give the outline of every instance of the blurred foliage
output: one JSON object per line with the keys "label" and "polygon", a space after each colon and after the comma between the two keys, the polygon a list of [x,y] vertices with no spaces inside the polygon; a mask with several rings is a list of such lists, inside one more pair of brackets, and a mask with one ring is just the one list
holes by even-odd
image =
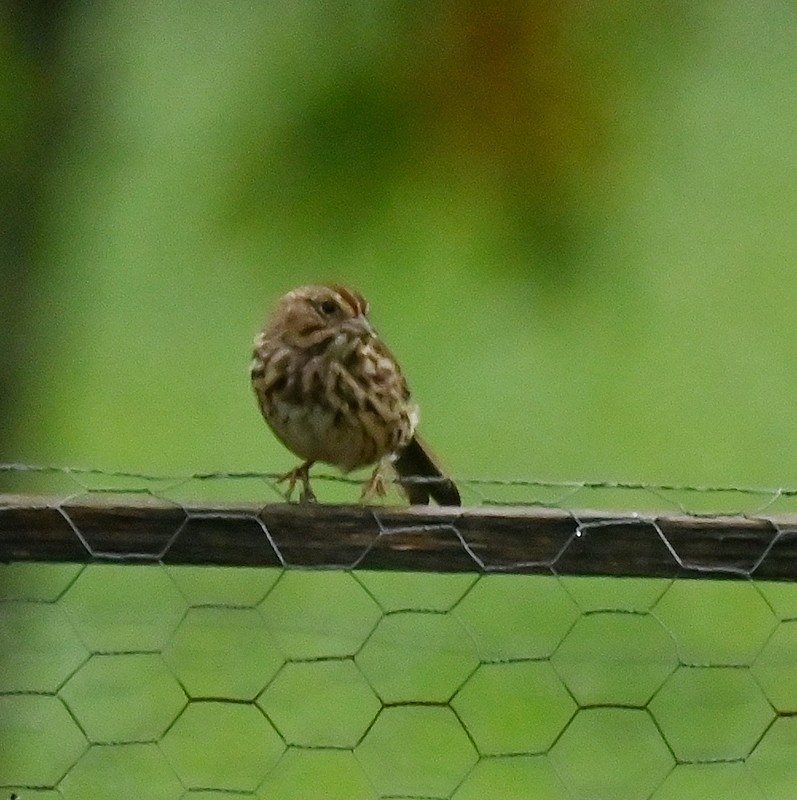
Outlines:
{"label": "blurred foliage", "polygon": [[375,322],[401,360],[423,411],[423,430],[453,472],[460,475],[760,484],[793,483],[797,434],[795,332],[787,299],[795,288],[797,138],[794,133],[797,10],[786,4],[660,2],[650,5],[614,0],[597,9],[582,3],[514,2],[495,5],[475,1],[420,4],[117,3],[4,4],[0,22],[3,257],[0,459],[156,470],[282,469],[293,463],[260,421],[246,378],[249,343],[270,302],[288,288],[313,279],[353,283],[370,299]]}
{"label": "blurred foliage", "polygon": [[31,272],[36,269],[37,217],[41,186],[50,165],[49,153],[57,127],[57,113],[46,65],[55,45],[53,34],[55,18],[48,15],[49,3],[45,0],[35,0],[25,4],[3,3],[0,8],[0,169],[0,318],[5,336],[0,342],[0,443],[9,440],[13,419],[6,409],[14,403],[15,393],[30,359],[28,327],[31,319],[18,311],[29,303]]}

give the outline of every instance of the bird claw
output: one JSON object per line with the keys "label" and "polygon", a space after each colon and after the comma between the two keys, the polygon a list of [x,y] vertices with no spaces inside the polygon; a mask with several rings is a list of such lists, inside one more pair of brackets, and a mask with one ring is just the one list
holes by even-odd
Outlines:
{"label": "bird claw", "polygon": [[299,499],[301,503],[314,503],[318,502],[316,496],[310,487],[309,480],[303,485],[302,490],[300,494]]}
{"label": "bird claw", "polygon": [[378,463],[368,481],[364,484],[360,499],[360,502],[365,502],[370,496],[383,497],[386,495],[387,491],[385,479],[382,470],[382,465]]}
{"label": "bird claw", "polygon": [[286,501],[290,502],[297,481],[301,481],[302,487],[299,498],[300,503],[317,502],[317,499],[310,485],[309,476],[309,470],[314,462],[310,461],[306,461],[278,478],[276,482],[281,483],[287,481],[288,485],[285,495]]}

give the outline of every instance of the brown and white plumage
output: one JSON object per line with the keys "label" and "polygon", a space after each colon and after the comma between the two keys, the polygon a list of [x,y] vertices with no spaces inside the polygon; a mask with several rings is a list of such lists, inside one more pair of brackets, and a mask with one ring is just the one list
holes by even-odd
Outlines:
{"label": "brown and white plumage", "polygon": [[378,466],[365,490],[381,488],[380,461],[392,458],[399,474],[433,478],[429,483],[411,482],[404,484],[411,502],[428,502],[430,496],[442,504],[460,504],[456,486],[442,474],[415,435],[419,415],[397,361],[376,334],[367,317],[368,304],[360,294],[340,286],[311,285],[297,288],[281,298],[263,331],[255,337],[251,379],[263,416],[277,437],[290,450],[303,459],[303,463],[284,477],[290,480],[289,494],[297,480],[302,480],[304,497],[312,499],[308,470],[317,461],[335,465],[345,472],[373,464]]}

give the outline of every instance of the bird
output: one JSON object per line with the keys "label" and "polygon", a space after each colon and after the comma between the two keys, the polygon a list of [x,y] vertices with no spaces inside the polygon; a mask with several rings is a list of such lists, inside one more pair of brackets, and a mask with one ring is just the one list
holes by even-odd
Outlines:
{"label": "bird", "polygon": [[401,368],[370,322],[368,303],[358,291],[335,284],[304,285],[282,295],[256,339],[250,369],[251,383],[264,419],[278,440],[303,461],[277,480],[288,483],[286,497],[289,501],[298,481],[302,485],[300,501],[316,501],[310,482],[310,468],[317,462],[333,465],[345,473],[374,464],[373,473],[362,489],[361,502],[373,494],[385,494],[384,470],[391,463],[411,504],[428,504],[431,500],[448,507],[462,504],[456,484],[445,475],[423,440],[417,435],[418,406],[412,399]]}

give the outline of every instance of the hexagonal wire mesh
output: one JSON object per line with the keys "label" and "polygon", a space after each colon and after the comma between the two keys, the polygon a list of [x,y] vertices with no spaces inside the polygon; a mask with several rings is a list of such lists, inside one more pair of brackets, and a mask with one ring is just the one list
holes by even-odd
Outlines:
{"label": "hexagonal wire mesh", "polygon": [[[376,507],[343,519],[331,506],[312,509],[329,541],[318,543],[301,508],[282,506],[283,518],[237,497],[223,506],[197,508],[190,493],[208,494],[209,476],[172,482],[138,476],[97,477],[56,472],[80,488],[45,501],[0,495],[0,540],[6,562],[0,573],[0,800],[153,798],[157,800],[367,798],[655,800],[792,798],[797,781],[797,587],[767,565],[770,560],[792,563],[796,532],[785,513],[795,493],[718,492],[658,487],[472,484],[485,506],[436,518]],[[666,507],[698,530],[707,520],[719,526],[707,551],[660,513],[566,514],[572,525],[557,539],[563,517],[543,513],[569,506],[579,494],[596,506],[602,494],[615,507]],[[262,476],[212,476],[227,497],[247,481],[270,486]],[[544,508],[539,529],[515,504],[524,501]],[[383,544],[391,550],[402,570],[382,569],[384,562]],[[491,550],[477,533],[478,526],[507,547]],[[300,569],[302,561],[337,569]],[[618,530],[635,538],[600,538]]]}

